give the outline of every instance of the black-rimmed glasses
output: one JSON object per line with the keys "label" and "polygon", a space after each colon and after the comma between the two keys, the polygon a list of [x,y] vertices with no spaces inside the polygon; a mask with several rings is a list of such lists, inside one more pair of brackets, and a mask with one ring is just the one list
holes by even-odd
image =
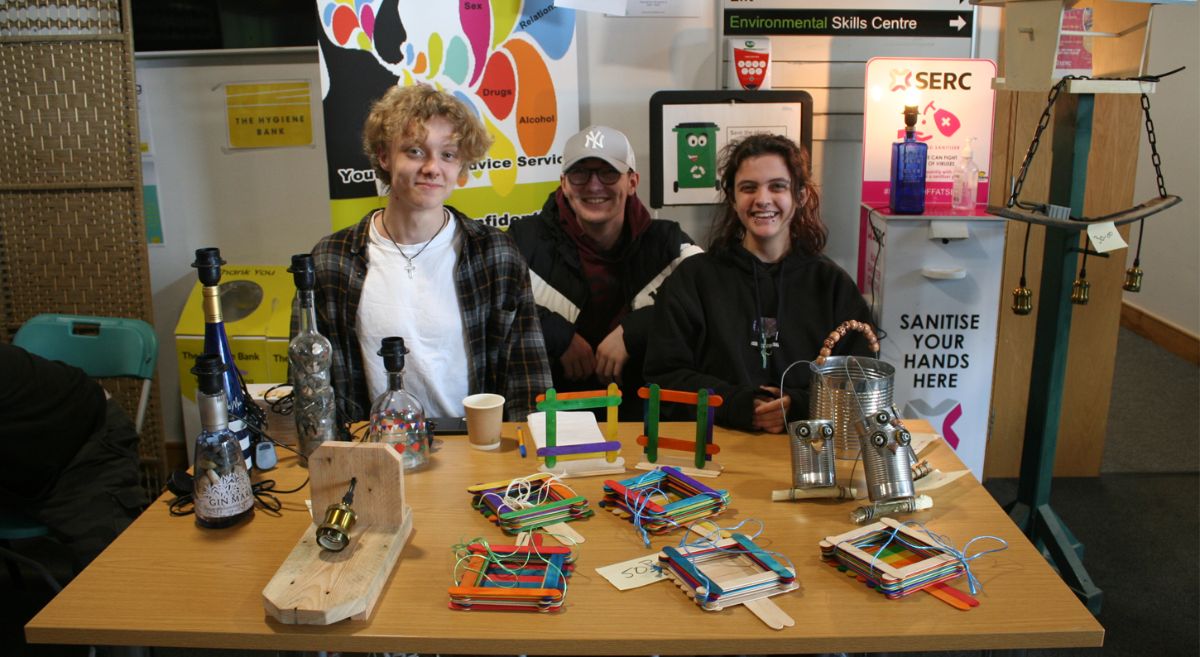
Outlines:
{"label": "black-rimmed glasses", "polygon": [[602,184],[609,185],[615,184],[620,180],[622,173],[614,168],[592,169],[579,168],[568,170],[565,175],[569,183],[573,185],[580,186],[586,185],[594,174]]}

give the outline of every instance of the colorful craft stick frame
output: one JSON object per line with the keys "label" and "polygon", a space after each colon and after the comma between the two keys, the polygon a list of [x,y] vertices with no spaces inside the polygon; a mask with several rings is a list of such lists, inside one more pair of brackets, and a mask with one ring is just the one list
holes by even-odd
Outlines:
{"label": "colorful craft stick frame", "polygon": [[[665,547],[659,559],[679,569],[680,573],[696,591],[698,600],[702,598],[703,602],[714,602],[728,592],[761,586],[773,583],[786,586],[795,581],[795,573],[783,566],[744,535],[735,533],[728,539],[722,540],[708,547],[684,548]],[[701,573],[698,565],[714,559],[729,558],[743,554],[761,568],[763,572],[726,580],[717,581]]]}
{"label": "colorful craft stick frame", "polygon": [[[632,522],[634,509],[639,510],[643,518],[643,524],[648,532],[658,534],[668,532],[680,524],[716,515],[723,511],[729,503],[728,491],[714,489],[685,474],[681,470],[666,465],[657,469],[619,482],[608,480],[604,482],[606,493],[605,504],[629,514]],[[679,498],[664,505],[654,502],[650,497],[651,491],[662,492]]]}
{"label": "colorful craft stick frame", "polygon": [[665,573],[691,598],[704,610],[715,611],[739,604],[744,605],[770,627],[777,630],[794,624],[793,620],[768,598],[799,588],[794,571],[780,564],[773,556],[761,549],[749,538],[740,534],[734,534],[729,538],[705,545],[695,545],[677,548],[668,546],[658,555]]}
{"label": "colorful craft stick frame", "polygon": [[[706,465],[719,450],[713,441],[714,409],[723,405],[723,398],[704,388],[696,393],[661,389],[656,383],[638,389],[638,396],[645,401],[643,433],[636,441],[643,446],[648,463],[657,463],[659,448],[694,453],[694,464],[697,469],[704,469]],[[659,435],[659,428],[662,402],[696,405],[696,433],[693,441]]]}
{"label": "colorful craft stick frame", "polygon": [[[536,450],[536,456],[544,461],[546,467],[553,468],[559,459],[568,460],[594,458],[602,455],[608,463],[615,463],[622,444],[617,440],[618,422],[618,408],[622,400],[622,392],[615,383],[610,383],[607,390],[558,393],[552,387],[536,398],[537,410],[546,412],[545,434],[546,446]],[[556,413],[560,411],[587,410],[607,407],[604,431],[605,441],[580,445],[557,446],[557,430]]]}
{"label": "colorful craft stick frame", "polygon": [[488,546],[472,543],[468,548],[469,556],[461,582],[457,585],[449,588],[450,608],[458,610],[521,610],[547,612],[561,608],[564,599],[567,579],[573,571],[573,556],[569,548],[534,545],[518,546]]}
{"label": "colorful craft stick frame", "polygon": [[[843,565],[874,584],[889,598],[899,598],[960,576],[965,573],[965,568],[956,558],[944,552],[915,530],[894,519],[886,517],[879,522],[835,536],[828,537],[819,543],[823,558]],[[904,541],[904,550],[869,552],[862,548],[885,542],[894,533]]]}
{"label": "colorful craft stick frame", "polygon": [[[538,473],[531,476],[476,485],[467,489],[474,497],[471,505],[508,533],[513,534],[553,524],[589,517],[593,512],[587,506],[587,500],[570,489],[554,480],[554,476],[546,473]],[[545,494],[545,502],[527,508],[515,509],[504,502],[505,494],[518,481],[528,484],[532,495]]]}

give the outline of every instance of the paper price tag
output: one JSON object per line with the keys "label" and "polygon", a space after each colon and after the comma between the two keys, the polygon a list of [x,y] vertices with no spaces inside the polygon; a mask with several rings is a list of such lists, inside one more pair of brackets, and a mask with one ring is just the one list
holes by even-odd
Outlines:
{"label": "paper price tag", "polygon": [[596,572],[601,575],[620,590],[627,590],[644,586],[666,579],[666,576],[659,565],[658,552],[647,556],[636,557],[627,561],[596,568]]}
{"label": "paper price tag", "polygon": [[937,489],[949,484],[961,477],[968,474],[969,470],[962,470],[945,473],[939,470],[935,469],[926,476],[914,482],[914,487],[917,492],[923,493]]}
{"label": "paper price tag", "polygon": [[1117,230],[1114,222],[1103,222],[1095,224],[1089,225],[1087,231],[1090,241],[1097,252],[1105,253],[1127,247],[1127,245]]}

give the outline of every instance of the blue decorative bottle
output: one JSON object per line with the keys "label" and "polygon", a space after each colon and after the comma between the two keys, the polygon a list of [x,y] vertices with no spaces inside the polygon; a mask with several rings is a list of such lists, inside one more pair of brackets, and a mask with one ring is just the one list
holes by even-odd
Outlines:
{"label": "blue decorative bottle", "polygon": [[225,367],[222,377],[226,396],[229,428],[237,438],[247,465],[253,467],[253,431],[246,425],[247,411],[247,401],[224,327],[219,285],[221,276],[221,266],[225,264],[217,248],[202,248],[195,251],[196,260],[191,265],[198,270],[198,276],[202,285],[203,305],[205,320],[204,353],[216,355]]}
{"label": "blue decorative bottle", "polygon": [[920,214],[924,212],[927,156],[927,145],[915,140],[914,129],[918,114],[916,105],[906,105],[903,113],[905,121],[905,138],[892,144],[891,159],[889,206],[892,212],[898,214]]}

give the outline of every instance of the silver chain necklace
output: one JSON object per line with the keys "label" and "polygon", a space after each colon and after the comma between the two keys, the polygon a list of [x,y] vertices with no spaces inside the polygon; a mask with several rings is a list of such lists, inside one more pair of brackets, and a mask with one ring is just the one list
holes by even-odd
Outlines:
{"label": "silver chain necklace", "polygon": [[385,234],[399,253],[406,261],[405,269],[410,279],[414,279],[415,267],[414,260],[422,254],[430,244],[445,228],[448,224],[450,219],[450,214],[446,208],[443,208],[444,218],[443,223],[436,233],[420,247],[417,253],[410,257],[401,248],[391,235],[385,221],[381,215],[380,222]]}

